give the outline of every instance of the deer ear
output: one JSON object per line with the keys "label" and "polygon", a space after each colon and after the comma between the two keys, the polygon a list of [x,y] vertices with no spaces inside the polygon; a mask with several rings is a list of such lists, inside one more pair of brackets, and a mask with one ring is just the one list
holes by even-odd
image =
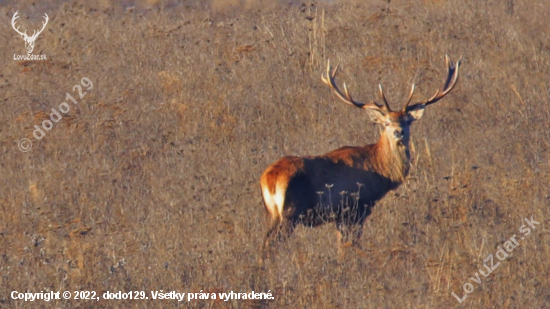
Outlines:
{"label": "deer ear", "polygon": [[419,120],[423,115],[426,105],[424,104],[419,104],[409,107],[410,109],[407,114],[411,116],[413,120]]}
{"label": "deer ear", "polygon": [[366,109],[368,115],[371,121],[375,123],[383,123],[385,118],[385,114],[381,111],[376,109]]}

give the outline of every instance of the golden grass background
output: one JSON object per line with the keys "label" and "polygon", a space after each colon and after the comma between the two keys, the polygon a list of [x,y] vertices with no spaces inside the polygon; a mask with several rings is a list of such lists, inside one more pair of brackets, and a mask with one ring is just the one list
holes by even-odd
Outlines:
{"label": "golden grass background", "polygon": [[[1,45],[0,50],[0,150],[0,307],[111,308],[443,308],[544,308],[550,306],[549,183],[550,139],[550,45],[549,6],[544,0],[472,1],[428,0],[288,2],[224,1],[167,3],[162,1],[27,2],[0,2]],[[413,125],[413,167],[408,181],[377,204],[365,225],[361,243],[368,256],[349,255],[338,260],[334,225],[310,230],[301,226],[264,270],[257,266],[258,249],[266,230],[258,180],[264,168],[283,155],[321,154],[345,145],[360,145],[377,141],[378,130],[361,111],[341,104],[319,80],[327,59],[342,65],[339,77],[359,100],[377,99],[377,83],[382,83],[393,106],[402,105],[412,82],[417,83],[416,101],[430,96],[444,82],[444,54],[463,59],[459,84],[451,95],[427,109],[423,119]],[[65,301],[26,303],[10,299],[13,291],[28,292],[76,290],[129,291],[226,292],[273,291],[275,301],[105,301]],[[484,258],[519,230],[523,218],[531,216],[542,224],[481,285],[460,305],[450,293],[464,294],[462,286],[482,266]],[[18,151],[17,140],[32,136],[33,127],[47,118],[84,75],[94,81],[94,88],[26,154]],[[9,25],[16,9],[23,16],[19,22],[24,28],[40,27],[44,11],[51,19],[36,43],[34,54],[47,54],[48,61],[13,61],[13,54],[24,54],[24,42]]]}

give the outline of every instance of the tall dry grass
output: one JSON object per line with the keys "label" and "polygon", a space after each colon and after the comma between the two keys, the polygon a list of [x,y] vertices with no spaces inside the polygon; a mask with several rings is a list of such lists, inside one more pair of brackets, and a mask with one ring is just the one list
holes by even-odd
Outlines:
{"label": "tall dry grass", "polygon": [[[160,1],[124,2],[7,2],[0,5],[3,44],[0,48],[1,150],[0,185],[0,308],[27,308],[29,303],[11,299],[11,291],[29,292],[74,290],[145,291],[212,292],[273,291],[274,301],[106,301],[60,301],[30,304],[39,307],[341,308],[546,307],[550,301],[549,244],[549,91],[550,29],[546,20],[550,10],[545,1],[378,1],[373,0],[269,5],[246,1],[201,3],[195,2],[168,3]],[[464,58],[458,90],[431,108],[413,128],[414,161],[410,180],[380,201],[365,224],[362,245],[368,254],[337,259],[335,228],[331,225],[315,229],[299,228],[291,240],[282,245],[275,260],[263,269],[257,267],[258,251],[265,229],[258,179],[264,168],[282,155],[320,154],[342,146],[376,142],[379,130],[358,110],[344,106],[319,80],[327,58],[342,65],[341,77],[359,100],[377,98],[376,85],[382,83],[393,104],[402,104],[411,82],[417,83],[416,100],[430,96],[444,80],[444,54]],[[531,216],[542,224],[499,267],[460,305],[450,292],[463,296],[462,285],[482,266],[484,258],[517,232],[523,218]],[[34,125],[40,124],[84,75],[94,81],[94,88],[26,154],[17,149],[18,139],[31,137]],[[51,19],[37,41],[34,53],[48,55],[48,62],[13,62],[13,53],[24,53],[24,42],[9,26],[14,11],[20,10],[21,24],[38,25],[45,11]]]}

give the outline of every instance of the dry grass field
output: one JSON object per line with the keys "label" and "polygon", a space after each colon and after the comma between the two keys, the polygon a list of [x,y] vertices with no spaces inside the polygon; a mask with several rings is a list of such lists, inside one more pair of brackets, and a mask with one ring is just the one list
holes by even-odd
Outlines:
{"label": "dry grass field", "polygon": [[[81,2],[0,1],[0,69],[0,308],[550,308],[550,25],[548,0],[425,0],[421,1],[389,0],[260,3],[246,0],[166,3],[161,1]],[[266,225],[258,181],[263,170],[282,155],[321,154],[345,145],[362,145],[376,142],[380,131],[361,110],[342,104],[320,80],[327,59],[340,64],[339,82],[345,81],[357,100],[378,100],[377,85],[381,82],[393,107],[403,104],[412,82],[418,85],[414,100],[424,100],[442,85],[445,76],[444,55],[462,59],[460,80],[454,92],[430,108],[412,128],[412,167],[409,180],[378,203],[364,226],[361,255],[351,250],[340,258],[333,223],[317,228],[298,227],[292,238],[279,246],[277,256],[260,268],[257,262]],[[150,300],[65,300],[25,302],[11,298],[11,292],[81,291],[145,291]],[[479,284],[471,280],[489,254],[494,254],[531,217],[540,223],[498,267]],[[275,300],[152,300],[150,291],[179,292],[272,292]],[[39,28],[46,12],[50,21],[36,42],[34,54],[46,54],[48,61],[15,61],[12,55],[25,53],[23,39],[11,28],[12,15],[19,9],[21,29]],[[39,140],[33,138],[34,125],[40,125],[65,100],[72,109]],[[73,88],[85,76],[94,84],[82,99]],[[33,145],[28,153],[17,149],[20,138],[29,138]],[[475,288],[461,304],[451,293],[462,298],[467,281]],[[75,105],[65,99],[68,92],[79,102]]]}

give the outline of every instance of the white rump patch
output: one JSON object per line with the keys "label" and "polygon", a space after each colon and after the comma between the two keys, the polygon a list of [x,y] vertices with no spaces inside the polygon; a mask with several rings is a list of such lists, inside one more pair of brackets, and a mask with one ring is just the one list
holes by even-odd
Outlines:
{"label": "white rump patch", "polygon": [[275,202],[277,206],[278,210],[278,215],[279,213],[280,218],[282,218],[283,210],[285,199],[285,195],[288,184],[286,181],[278,181],[276,186],[275,195]]}
{"label": "white rump patch", "polygon": [[267,187],[266,187],[262,189],[262,190],[264,201],[268,210],[269,214],[270,212],[271,217],[276,218],[279,214],[278,210],[277,209],[276,201],[273,195],[272,195]]}

